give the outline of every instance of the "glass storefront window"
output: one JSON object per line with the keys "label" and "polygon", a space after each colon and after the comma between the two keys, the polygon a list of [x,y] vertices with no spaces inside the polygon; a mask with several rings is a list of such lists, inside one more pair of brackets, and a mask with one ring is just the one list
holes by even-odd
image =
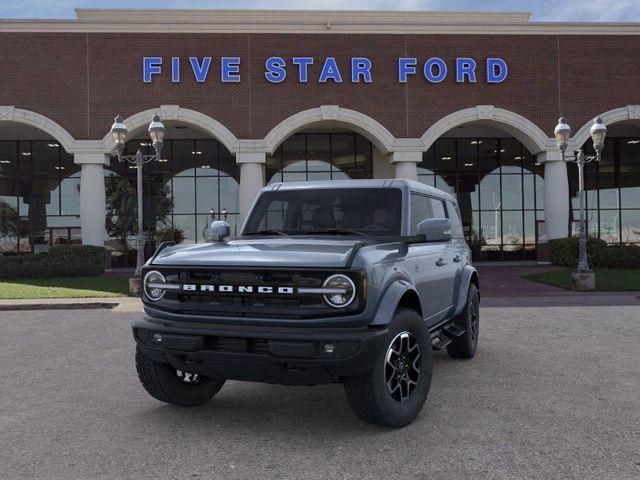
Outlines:
{"label": "glass storefront window", "polygon": [[73,163],[73,157],[69,154],[54,140],[21,140],[19,141],[0,141],[0,222],[4,233],[0,238],[0,253],[25,253],[46,251],[52,245],[77,241],[80,224],[79,213],[79,167]]}
{"label": "glass storefront window", "polygon": [[[640,226],[636,212],[640,205],[640,143],[637,138],[608,136],[600,163],[592,162],[585,168],[585,188],[589,234],[600,238],[610,243],[639,243],[640,239],[636,233]],[[579,215],[578,179],[577,166],[568,163],[568,173],[570,190],[572,231],[577,234]],[[584,147],[585,151],[592,151],[590,139]]]}
{"label": "glass storefront window", "polygon": [[481,259],[507,259],[532,258],[535,254],[535,248],[538,243],[536,221],[544,219],[544,188],[543,169],[535,164],[535,156],[531,155],[518,140],[511,138],[440,138],[423,156],[423,160],[418,166],[418,179],[423,183],[437,187],[455,195],[459,204],[463,221],[463,229],[468,240],[476,238],[481,232],[486,244],[482,248]]}
{"label": "glass storefront window", "polygon": [[267,157],[265,171],[267,183],[298,181],[338,180],[354,178],[372,178],[372,145],[367,139],[358,134],[352,133],[300,133],[290,137],[271,155]]}
{"label": "glass storefront window", "polygon": [[[145,230],[151,232],[152,236],[161,229],[176,228],[182,229],[185,243],[207,242],[211,220],[225,219],[230,224],[232,234],[236,233],[238,205],[239,172],[233,155],[219,142],[213,139],[178,140],[166,139],[162,154],[162,161],[150,162],[144,166],[143,173],[144,204],[143,206]],[[112,159],[110,170],[105,170],[105,177],[125,177],[135,193],[137,169],[118,163],[116,159]],[[135,265],[135,257],[124,259],[120,239],[110,238],[107,243],[114,251],[114,258],[118,258],[116,266]],[[152,153],[152,148],[147,139],[128,141],[126,151],[134,153],[139,148],[145,153]]]}

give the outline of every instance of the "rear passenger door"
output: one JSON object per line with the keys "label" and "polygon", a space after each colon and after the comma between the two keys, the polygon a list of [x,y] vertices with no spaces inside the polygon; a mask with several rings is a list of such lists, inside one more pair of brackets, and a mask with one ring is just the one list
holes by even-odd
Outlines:
{"label": "rear passenger door", "polygon": [[[439,259],[445,255],[445,245],[437,243],[415,243],[409,245],[407,254],[405,258],[405,268],[408,274],[412,279],[419,294],[424,318],[429,325],[435,323],[444,316],[443,310],[447,308],[448,304],[444,297],[445,295],[446,273],[436,265]],[[423,220],[432,217],[431,210],[430,197],[422,194],[411,192],[411,209],[410,213],[411,223],[411,234],[415,235],[417,231],[417,225]]]}
{"label": "rear passenger door", "polygon": [[[459,271],[462,263],[460,253],[456,244],[451,239],[447,242],[443,242],[436,244],[441,247],[440,253],[434,267],[438,272],[438,289],[441,294],[441,300],[442,314],[437,320],[445,318],[448,311],[453,305],[456,298],[456,289]],[[430,197],[430,202],[433,218],[448,218],[452,223],[454,221],[448,211],[446,203],[442,198]]]}

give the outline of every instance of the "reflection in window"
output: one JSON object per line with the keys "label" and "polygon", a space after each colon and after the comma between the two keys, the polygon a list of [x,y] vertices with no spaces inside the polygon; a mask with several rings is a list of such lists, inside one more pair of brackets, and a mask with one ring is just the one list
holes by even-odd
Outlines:
{"label": "reflection in window", "polygon": [[291,136],[272,155],[267,157],[266,168],[266,175],[267,183],[301,181],[338,180],[358,178],[372,178],[372,145],[367,139],[358,134],[352,133],[302,133]]}
{"label": "reflection in window", "polygon": [[[638,232],[640,228],[640,219],[637,213],[640,206],[640,139],[632,137],[607,137],[600,163],[593,162],[585,168],[585,185],[588,231],[590,235],[597,236],[609,243],[640,243]],[[571,212],[572,230],[577,231],[579,218],[578,174],[575,164],[568,164],[569,186],[572,210]],[[585,151],[591,151],[591,139],[584,146]]]}
{"label": "reflection in window", "polygon": [[429,150],[423,154],[423,160],[418,166],[418,177],[421,182],[449,192],[457,197],[466,238],[470,241],[482,234],[483,240],[483,256],[488,259],[531,258],[538,242],[537,219],[544,219],[543,211],[544,207],[543,200],[544,184],[542,167],[535,164],[535,157],[529,153],[518,140],[510,138],[443,138],[437,140]]}
{"label": "reflection in window", "polygon": [[47,251],[51,245],[73,243],[80,243],[79,196],[79,175],[80,167],[73,163],[73,158],[55,140],[40,140],[36,141],[23,140],[19,141],[0,141],[0,253],[23,253]]}
{"label": "reflection in window", "polygon": [[[154,232],[161,229],[174,228],[182,230],[185,243],[207,242],[211,220],[225,219],[230,225],[232,234],[236,234],[238,208],[239,170],[234,157],[221,143],[214,139],[176,140],[165,140],[161,161],[150,162],[144,166],[143,175],[145,230]],[[104,174],[125,176],[135,191],[136,179],[136,169],[127,164],[121,164],[114,158],[111,162],[112,171]],[[145,154],[151,154],[153,149],[148,140],[140,139],[127,142],[126,153],[135,153],[139,147]],[[164,219],[158,210],[157,199],[162,198],[166,193],[172,206]]]}

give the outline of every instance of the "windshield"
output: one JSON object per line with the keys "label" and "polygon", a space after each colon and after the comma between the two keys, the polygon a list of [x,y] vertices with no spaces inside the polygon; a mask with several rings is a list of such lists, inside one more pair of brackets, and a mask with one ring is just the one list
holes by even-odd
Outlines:
{"label": "windshield", "polygon": [[245,235],[302,235],[317,234],[383,236],[399,236],[401,231],[401,193],[400,189],[378,188],[362,188],[340,189],[292,190],[275,191],[263,193],[251,213],[243,233]]}

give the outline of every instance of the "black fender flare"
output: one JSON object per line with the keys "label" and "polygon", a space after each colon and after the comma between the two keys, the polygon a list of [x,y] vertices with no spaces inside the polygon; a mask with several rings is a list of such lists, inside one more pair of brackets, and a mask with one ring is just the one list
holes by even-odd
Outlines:
{"label": "black fender flare", "polygon": [[479,284],[477,271],[474,267],[470,265],[466,265],[463,269],[460,280],[458,288],[457,302],[456,304],[455,315],[460,314],[464,309],[467,302],[467,297],[469,286],[474,278],[479,290]]}
{"label": "black fender flare", "polygon": [[377,312],[369,325],[382,326],[389,324],[395,313],[398,305],[405,292],[412,291],[418,295],[413,285],[405,279],[395,279],[386,288],[378,304]]}

